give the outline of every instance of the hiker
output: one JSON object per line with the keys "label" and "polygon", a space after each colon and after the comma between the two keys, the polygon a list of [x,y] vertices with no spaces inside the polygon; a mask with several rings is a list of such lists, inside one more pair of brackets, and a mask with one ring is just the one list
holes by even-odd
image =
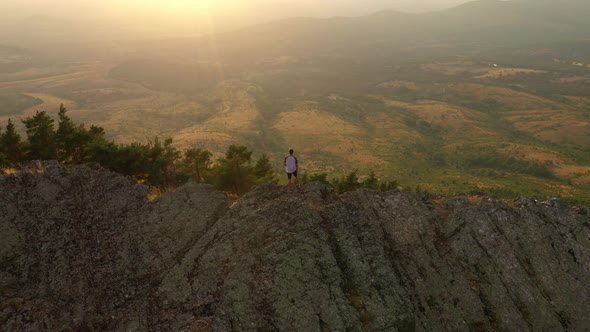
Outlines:
{"label": "hiker", "polygon": [[295,178],[295,183],[299,188],[299,183],[297,175],[298,165],[297,159],[293,155],[294,151],[293,149],[289,149],[289,156],[285,157],[284,164],[285,162],[287,177],[288,175],[288,185],[290,188],[292,184],[291,181],[292,176],[296,177]]}

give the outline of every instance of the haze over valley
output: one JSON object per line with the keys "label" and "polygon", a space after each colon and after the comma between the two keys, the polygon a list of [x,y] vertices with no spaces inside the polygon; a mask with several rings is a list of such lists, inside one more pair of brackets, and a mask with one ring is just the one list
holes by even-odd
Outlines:
{"label": "haze over valley", "polygon": [[[81,16],[57,17],[69,4],[61,1],[46,15],[30,12],[9,2],[15,15],[0,26],[0,124],[30,116],[42,109],[55,116],[62,102],[75,122],[100,125],[115,142],[144,142],[156,136],[171,137],[178,148],[201,147],[219,156],[231,143],[249,146],[256,154],[268,153],[277,172],[281,172],[286,148],[295,148],[305,174],[327,173],[338,176],[357,170],[360,175],[374,171],[379,178],[399,181],[404,186],[448,193],[464,192],[477,188],[501,195],[558,196],[584,202],[590,202],[590,28],[590,5],[585,1],[481,0],[467,3],[432,1],[411,7],[409,2],[399,2],[396,8],[388,7],[389,1],[375,1],[360,7],[350,0],[338,8],[326,1],[282,11],[278,7],[237,11],[238,1],[198,10],[199,20],[178,16],[182,3],[155,19],[148,11],[151,1],[132,21],[116,15],[118,10],[91,17],[77,4]],[[263,8],[268,2],[261,2],[252,8]],[[17,127],[24,136],[24,127],[17,121]]]}

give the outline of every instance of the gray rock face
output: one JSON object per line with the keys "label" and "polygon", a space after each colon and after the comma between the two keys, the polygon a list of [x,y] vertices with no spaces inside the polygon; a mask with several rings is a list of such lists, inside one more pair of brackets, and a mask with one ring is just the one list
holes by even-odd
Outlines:
{"label": "gray rock face", "polygon": [[155,202],[148,202],[145,187],[131,184],[127,178],[104,170],[94,170],[84,166],[67,169],[50,162],[37,169],[29,166],[21,176],[0,176],[0,296],[0,323],[7,331],[34,331],[86,327],[98,330],[116,329],[126,320],[145,322],[149,313],[151,293],[161,276],[174,265],[216,219],[228,209],[226,196],[207,187],[187,185],[173,194],[165,195]]}
{"label": "gray rock face", "polygon": [[434,198],[412,193],[383,193],[361,190],[339,196],[321,184],[307,184],[302,194],[273,184],[260,186],[230,207],[226,196],[206,186],[189,184],[150,203],[146,198],[146,189],[108,171],[86,167],[65,168],[48,162],[39,168],[29,167],[23,175],[0,175],[0,325],[4,331],[72,330],[147,331],[479,331],[509,330],[536,331],[582,331],[590,329],[590,219],[587,209],[560,207],[557,201],[538,203],[523,197],[509,204],[481,197]]}

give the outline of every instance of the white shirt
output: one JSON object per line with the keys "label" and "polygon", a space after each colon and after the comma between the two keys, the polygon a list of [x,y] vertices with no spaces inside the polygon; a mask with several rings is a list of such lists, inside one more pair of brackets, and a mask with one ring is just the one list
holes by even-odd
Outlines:
{"label": "white shirt", "polygon": [[286,172],[288,173],[292,173],[296,171],[297,171],[297,159],[293,156],[289,156],[285,159],[286,167]]}

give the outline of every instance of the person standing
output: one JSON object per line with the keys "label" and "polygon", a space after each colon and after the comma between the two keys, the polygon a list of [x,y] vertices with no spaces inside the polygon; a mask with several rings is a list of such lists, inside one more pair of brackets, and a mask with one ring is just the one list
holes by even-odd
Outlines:
{"label": "person standing", "polygon": [[287,176],[288,178],[288,185],[290,188],[292,184],[291,180],[293,176],[294,177],[296,186],[299,187],[299,183],[297,173],[298,167],[298,163],[297,158],[293,155],[294,151],[293,149],[289,149],[289,156],[285,157],[284,164],[285,162]]}

